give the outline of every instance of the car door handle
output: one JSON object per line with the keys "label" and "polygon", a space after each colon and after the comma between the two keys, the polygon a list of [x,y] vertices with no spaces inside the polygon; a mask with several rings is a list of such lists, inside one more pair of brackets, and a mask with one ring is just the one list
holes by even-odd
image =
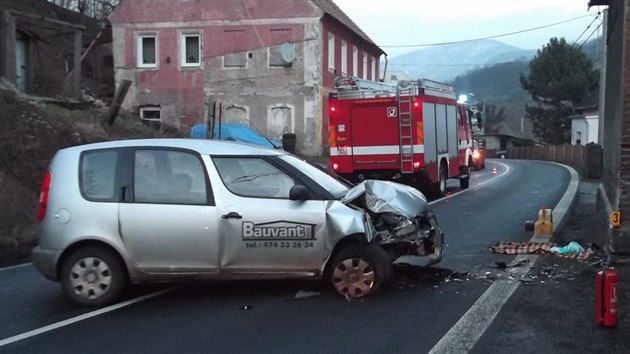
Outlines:
{"label": "car door handle", "polygon": [[230,213],[223,215],[222,214],[222,219],[234,218],[237,219],[242,219],[242,216],[236,212],[230,212]]}

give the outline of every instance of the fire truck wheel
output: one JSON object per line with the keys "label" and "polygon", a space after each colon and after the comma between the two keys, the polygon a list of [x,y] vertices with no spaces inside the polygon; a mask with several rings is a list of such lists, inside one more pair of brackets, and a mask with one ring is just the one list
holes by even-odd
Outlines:
{"label": "fire truck wheel", "polygon": [[438,182],[436,186],[436,191],[437,197],[441,197],[445,195],[446,191],[447,179],[447,173],[448,175],[447,169],[445,164],[443,164],[440,168],[438,179],[439,179]]}
{"label": "fire truck wheel", "polygon": [[460,181],[460,187],[463,191],[463,189],[467,189],[469,186],[470,177],[472,168],[468,166],[466,166],[466,173],[465,177],[460,178],[459,183]]}
{"label": "fire truck wheel", "polygon": [[470,176],[463,178],[460,179],[460,187],[463,191],[463,189],[467,189],[469,186],[469,184]]}
{"label": "fire truck wheel", "polygon": [[356,298],[372,295],[377,292],[389,279],[392,273],[392,264],[390,258],[384,250],[379,245],[369,245],[357,243],[348,246],[340,250],[333,262],[330,269],[329,278],[336,291],[340,294],[347,297]]}

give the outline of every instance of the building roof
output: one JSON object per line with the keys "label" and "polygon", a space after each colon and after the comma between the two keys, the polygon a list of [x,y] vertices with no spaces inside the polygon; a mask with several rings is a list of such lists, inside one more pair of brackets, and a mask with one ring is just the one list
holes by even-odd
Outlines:
{"label": "building roof", "polygon": [[[91,40],[95,38],[100,30],[99,21],[80,13],[63,8],[45,0],[2,0],[0,3],[0,10],[12,10],[61,21],[75,25],[85,26],[84,35],[85,40]],[[18,28],[32,34],[38,30],[34,29],[43,23],[34,19],[24,19],[24,28],[20,28],[21,24],[18,22]],[[99,42],[111,42],[111,29],[105,35],[101,37]]]}
{"label": "building roof", "polygon": [[355,33],[364,40],[371,44],[378,50],[382,53],[385,54],[385,53],[366,33],[362,31],[360,27],[355,23],[331,0],[312,0],[314,4],[315,4],[328,15]]}
{"label": "building roof", "polygon": [[588,5],[589,8],[593,6],[608,6],[609,4],[609,0],[589,0]]}

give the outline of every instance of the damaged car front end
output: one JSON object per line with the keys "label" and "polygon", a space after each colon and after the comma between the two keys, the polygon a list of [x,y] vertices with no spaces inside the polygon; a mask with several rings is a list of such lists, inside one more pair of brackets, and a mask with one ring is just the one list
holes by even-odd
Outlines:
{"label": "damaged car front end", "polygon": [[366,226],[369,241],[379,244],[388,254],[393,261],[402,256],[413,256],[422,257],[421,266],[428,266],[438,263],[442,258],[444,236],[442,230],[439,226],[434,212],[429,206],[425,196],[415,188],[390,181],[366,180],[350,190],[341,201],[345,204],[350,204],[364,209],[369,217],[365,220],[372,224]]}
{"label": "damaged car front end", "polygon": [[[414,259],[413,264],[421,266],[427,266],[438,263],[442,259],[444,236],[434,214],[422,193],[412,187],[389,181],[366,180],[347,191],[340,204],[332,203],[327,212],[331,243],[335,245],[324,274],[341,295],[354,298],[370,295],[378,291],[391,277],[393,270],[393,263],[398,259],[410,257]],[[338,208],[343,204],[348,208]]]}

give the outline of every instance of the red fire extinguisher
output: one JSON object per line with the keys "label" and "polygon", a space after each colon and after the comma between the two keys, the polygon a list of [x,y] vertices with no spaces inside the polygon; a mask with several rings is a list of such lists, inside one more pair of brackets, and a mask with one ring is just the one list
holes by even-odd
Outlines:
{"label": "red fire extinguisher", "polygon": [[616,327],[617,323],[617,292],[618,276],[613,268],[606,268],[598,273],[596,281],[597,293],[597,304],[596,321],[598,325],[606,327]]}

